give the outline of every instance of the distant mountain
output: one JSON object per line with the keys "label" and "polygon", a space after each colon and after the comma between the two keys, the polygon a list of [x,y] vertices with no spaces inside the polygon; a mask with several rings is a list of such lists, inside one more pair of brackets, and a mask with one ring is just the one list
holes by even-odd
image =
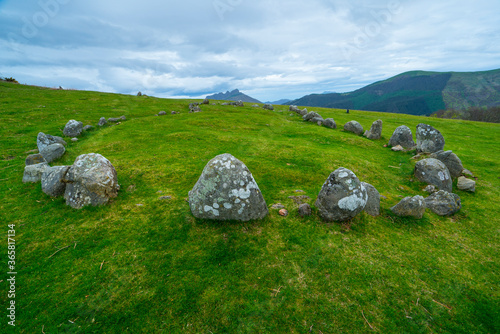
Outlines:
{"label": "distant mountain", "polygon": [[260,101],[249,96],[241,92],[237,89],[236,89],[232,91],[228,91],[225,93],[218,93],[213,95],[207,96],[208,99],[217,100],[234,101],[238,101],[240,100],[244,102],[255,103],[261,103]]}
{"label": "distant mountain", "polygon": [[417,71],[407,72],[385,80],[377,82],[352,92],[346,93],[316,94],[308,95],[296,100],[286,103],[290,105],[366,110],[419,115],[429,115],[439,110],[448,109],[465,109],[473,107],[490,107],[500,105],[500,69],[480,72],[433,72]]}
{"label": "distant mountain", "polygon": [[265,102],[268,104],[277,105],[281,105],[288,104],[286,103],[293,101],[289,99],[281,99],[281,100],[270,102]]}

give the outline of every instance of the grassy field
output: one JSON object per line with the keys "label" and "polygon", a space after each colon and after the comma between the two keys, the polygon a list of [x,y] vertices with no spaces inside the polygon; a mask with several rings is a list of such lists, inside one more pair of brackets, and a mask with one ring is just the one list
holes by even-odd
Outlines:
{"label": "grassy field", "polygon": [[[7,224],[16,224],[16,333],[423,333],[500,333],[499,191],[500,125],[382,113],[313,108],[325,118],[333,117],[340,128],[349,120],[357,120],[367,129],[376,119],[383,119],[383,139],[376,141],[304,122],[284,106],[276,106],[274,111],[250,107],[202,106],[202,113],[188,114],[188,101],[40,88],[0,82],[0,216],[2,224],[1,253],[7,254]],[[53,165],[70,165],[80,153],[100,153],[114,164],[121,187],[118,197],[107,206],[75,210],[65,205],[64,199],[47,197],[38,184],[22,184],[24,161],[29,151],[35,149],[38,131],[62,136],[62,127],[72,118],[95,126],[100,117],[118,117],[125,114],[128,120],[122,124],[89,131],[76,142],[68,141],[67,153]],[[454,190],[462,199],[463,210],[451,217],[439,217],[428,210],[421,220],[395,217],[388,209],[406,196],[423,195],[424,184],[414,181],[412,153],[397,153],[383,147],[397,126],[406,124],[414,131],[420,121],[439,128],[446,140],[445,149],[453,150],[478,178],[475,194]],[[209,160],[221,153],[230,153],[248,165],[268,204],[284,203],[291,215],[282,218],[275,209],[264,220],[247,222],[218,222],[198,220],[191,215],[186,198]],[[323,224],[313,206],[313,216],[301,219],[291,198],[297,189],[305,191],[311,206],[328,175],[340,166],[351,169],[361,180],[373,184],[383,196],[379,218],[363,213],[347,223]],[[7,319],[7,259],[4,255],[0,275],[1,333],[14,332]],[[166,116],[154,116],[162,110],[168,111]],[[159,196],[172,196],[171,200],[159,200]],[[182,113],[170,116],[170,110]]]}

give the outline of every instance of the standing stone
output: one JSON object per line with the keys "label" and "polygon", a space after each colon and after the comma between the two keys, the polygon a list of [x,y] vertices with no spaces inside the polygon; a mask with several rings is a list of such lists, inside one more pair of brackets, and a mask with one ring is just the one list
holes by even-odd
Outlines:
{"label": "standing stone", "polygon": [[41,181],[42,191],[46,194],[53,197],[58,197],[64,195],[66,187],[66,183],[62,182],[65,176],[70,167],[71,166],[58,166],[54,167],[50,167],[46,168],[42,174]]}
{"label": "standing stone", "polygon": [[65,151],[65,147],[61,144],[57,143],[46,146],[40,152],[40,153],[46,161],[48,163],[55,161],[64,155]]}
{"label": "standing stone", "polygon": [[314,118],[322,118],[319,114],[313,111],[312,111],[308,113],[303,116],[303,120],[305,121],[309,121]]}
{"label": "standing stone", "polygon": [[420,161],[416,163],[414,173],[417,178],[422,182],[432,185],[436,186],[439,190],[444,190],[451,193],[452,191],[452,180],[446,165],[440,161],[433,158],[428,158]]}
{"label": "standing stone", "polygon": [[26,183],[30,182],[35,183],[40,181],[44,170],[49,167],[47,163],[43,161],[43,163],[25,166],[22,183]]}
{"label": "standing stone", "polygon": [[462,163],[458,156],[451,151],[445,151],[441,150],[432,154],[430,157],[433,158],[437,159],[443,162],[447,167],[449,171],[451,176],[453,179],[457,178],[462,175],[463,167]]}
{"label": "standing stone", "polygon": [[459,196],[455,194],[447,192],[443,190],[438,190],[440,191],[434,193],[425,199],[426,206],[433,212],[440,216],[444,216],[453,215],[461,209],[461,201]]}
{"label": "standing stone", "polygon": [[318,197],[314,205],[319,209],[319,214],[325,221],[344,221],[353,218],[363,210],[367,202],[368,198],[367,190],[354,173],[346,168],[341,167],[330,174],[319,193]]}
{"label": "standing stone", "polygon": [[223,154],[217,156],[208,162],[196,184],[189,193],[189,203],[191,211],[196,218],[218,220],[231,220],[246,221],[264,218],[268,213],[268,208],[260,190],[251,173],[244,163],[229,154]]}
{"label": "standing stone", "polygon": [[417,152],[432,153],[439,151],[444,149],[445,142],[444,138],[440,132],[431,126],[426,124],[421,123],[417,125],[416,137],[417,139]]}
{"label": "standing stone", "polygon": [[46,161],[40,153],[36,154],[32,154],[27,157],[25,161],[25,165],[27,166],[41,163],[46,162]]}
{"label": "standing stone", "polygon": [[388,145],[391,146],[395,146],[400,145],[404,148],[412,148],[416,146],[410,128],[405,125],[404,125],[397,127],[390,139]]}
{"label": "standing stone", "polygon": [[338,128],[337,127],[336,123],[333,118],[328,118],[323,121],[323,125],[328,128],[334,129]]}
{"label": "standing stone", "polygon": [[378,121],[373,122],[371,127],[370,130],[365,131],[364,136],[372,140],[377,140],[381,138],[382,132],[382,124],[383,124],[382,120],[376,120]]}
{"label": "standing stone", "polygon": [[274,106],[270,104],[264,104],[263,107],[265,109],[273,111],[274,110]]}
{"label": "standing stone", "polygon": [[401,201],[393,207],[392,206],[391,210],[394,214],[401,217],[405,217],[407,216],[414,217],[418,219],[422,218],[426,208],[425,199],[421,196],[416,196],[414,197],[406,197]]}
{"label": "standing stone", "polygon": [[44,148],[52,144],[54,144],[58,143],[64,145],[62,146],[66,146],[67,144],[61,137],[55,136],[54,136],[40,132],[37,137],[37,145],[39,152],[41,152],[43,148]]}
{"label": "standing stone", "polygon": [[83,123],[75,120],[70,120],[65,126],[64,131],[63,129],[63,134],[68,137],[75,137],[80,136],[83,130]]}
{"label": "standing stone", "polygon": [[309,204],[307,203],[302,203],[304,204],[300,204],[298,208],[298,212],[301,217],[311,216],[312,212],[312,210]]}
{"label": "standing stone", "polygon": [[458,189],[465,191],[475,192],[475,187],[476,183],[474,180],[468,179],[465,177],[462,176],[458,178],[458,180],[457,185]]}
{"label": "standing stone", "polygon": [[359,122],[355,121],[350,121],[344,125],[344,131],[350,132],[354,133],[358,135],[362,135],[363,133],[363,128]]}
{"label": "standing stone", "polygon": [[368,197],[368,199],[364,209],[364,211],[368,214],[372,216],[376,216],[380,215],[380,195],[378,191],[375,187],[370,184],[363,182],[362,181],[362,185],[366,188]]}
{"label": "standing stone", "polygon": [[110,198],[116,198],[120,187],[117,180],[117,173],[111,162],[100,154],[91,153],[81,155],[76,159],[74,163],[69,169],[64,177],[63,182],[67,183],[64,197],[66,200],[66,204],[73,208],[78,209],[88,205],[96,206],[106,204]]}
{"label": "standing stone", "polygon": [[105,117],[101,117],[98,123],[98,126],[102,127],[103,126],[107,124],[107,121]]}

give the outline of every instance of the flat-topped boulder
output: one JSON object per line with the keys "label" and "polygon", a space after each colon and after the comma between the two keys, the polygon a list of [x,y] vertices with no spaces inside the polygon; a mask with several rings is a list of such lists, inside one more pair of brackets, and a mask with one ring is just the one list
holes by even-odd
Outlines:
{"label": "flat-topped boulder", "polygon": [[196,218],[216,220],[229,220],[246,221],[264,218],[268,213],[268,209],[266,203],[258,186],[250,171],[245,164],[230,154],[221,154],[209,161],[205,167],[200,177],[193,188],[189,193],[189,203],[192,213]]}
{"label": "flat-topped boulder", "polygon": [[368,200],[368,194],[365,187],[353,172],[348,169],[341,167],[330,174],[319,192],[315,205],[318,209],[320,217],[326,221],[344,221],[353,218],[363,210]]}
{"label": "flat-topped boulder", "polygon": [[391,137],[389,141],[388,145],[393,147],[396,146],[400,145],[402,147],[407,149],[415,147],[416,145],[413,139],[412,133],[409,127],[405,125],[402,125],[397,128],[396,128]]}
{"label": "flat-topped boulder", "polygon": [[438,151],[443,150],[445,143],[444,137],[442,135],[438,130],[431,126],[426,124],[421,123],[417,125],[416,137],[417,139],[417,151],[425,153],[433,153]]}

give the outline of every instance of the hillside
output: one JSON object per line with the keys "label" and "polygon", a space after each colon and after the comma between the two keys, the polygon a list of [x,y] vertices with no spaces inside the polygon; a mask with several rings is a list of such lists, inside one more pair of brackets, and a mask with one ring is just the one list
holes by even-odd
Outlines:
{"label": "hillside", "polygon": [[252,103],[261,103],[260,101],[249,96],[241,92],[237,89],[236,89],[232,91],[228,91],[225,93],[219,93],[212,95],[206,97],[209,99],[214,100],[235,101],[240,101]]}
{"label": "hillside", "polygon": [[[3,324],[1,333],[371,333],[500,333],[500,293],[499,218],[495,203],[499,203],[498,171],[500,167],[500,125],[395,114],[315,108],[324,118],[333,117],[340,129],[333,130],[304,121],[285,106],[275,106],[274,111],[250,106],[201,105],[202,113],[189,113],[188,103],[196,101],[41,88],[0,82],[0,219],[5,227],[0,246],[7,253],[7,224],[15,224],[16,260],[16,328]],[[52,165],[71,165],[79,155],[92,152],[102,154],[115,166],[121,188],[117,198],[105,206],[76,210],[65,205],[64,199],[47,197],[38,184],[22,184],[26,155],[35,148],[39,131],[58,136],[68,120],[75,119],[95,126],[100,118],[124,116],[128,119],[120,124],[87,131],[76,143],[69,140],[64,157]],[[456,190],[462,201],[462,210],[451,217],[440,217],[427,210],[422,220],[395,217],[389,209],[405,196],[424,195],[424,184],[414,180],[414,152],[393,152],[385,146],[395,128],[405,123],[413,132],[420,121],[440,129],[446,140],[445,149],[452,149],[478,178],[476,194]],[[264,220],[245,222],[218,222],[194,219],[186,198],[209,160],[221,153],[230,153],[248,165],[268,205],[282,202],[291,214],[282,218],[274,208]],[[361,180],[373,184],[382,195],[380,216],[373,217],[363,213],[346,223],[323,223],[313,204],[328,175],[340,166],[351,169]],[[382,140],[373,141],[341,130],[343,124],[354,119],[367,129],[378,118],[383,120]],[[302,219],[291,196],[308,195],[304,200],[313,206],[313,215]],[[4,256],[4,268],[0,273],[0,280],[7,290],[7,261]],[[1,293],[0,300],[6,319],[7,293]],[[162,110],[181,112],[177,115],[155,116]]]}
{"label": "hillside", "polygon": [[471,107],[481,107],[494,106],[500,104],[500,69],[491,71],[462,73],[458,72],[432,72],[416,71],[404,73],[383,81],[377,82],[352,92],[346,93],[316,94],[308,95],[288,103],[290,105],[297,105],[332,108],[354,109],[418,115],[428,115],[441,109],[463,109]]}

